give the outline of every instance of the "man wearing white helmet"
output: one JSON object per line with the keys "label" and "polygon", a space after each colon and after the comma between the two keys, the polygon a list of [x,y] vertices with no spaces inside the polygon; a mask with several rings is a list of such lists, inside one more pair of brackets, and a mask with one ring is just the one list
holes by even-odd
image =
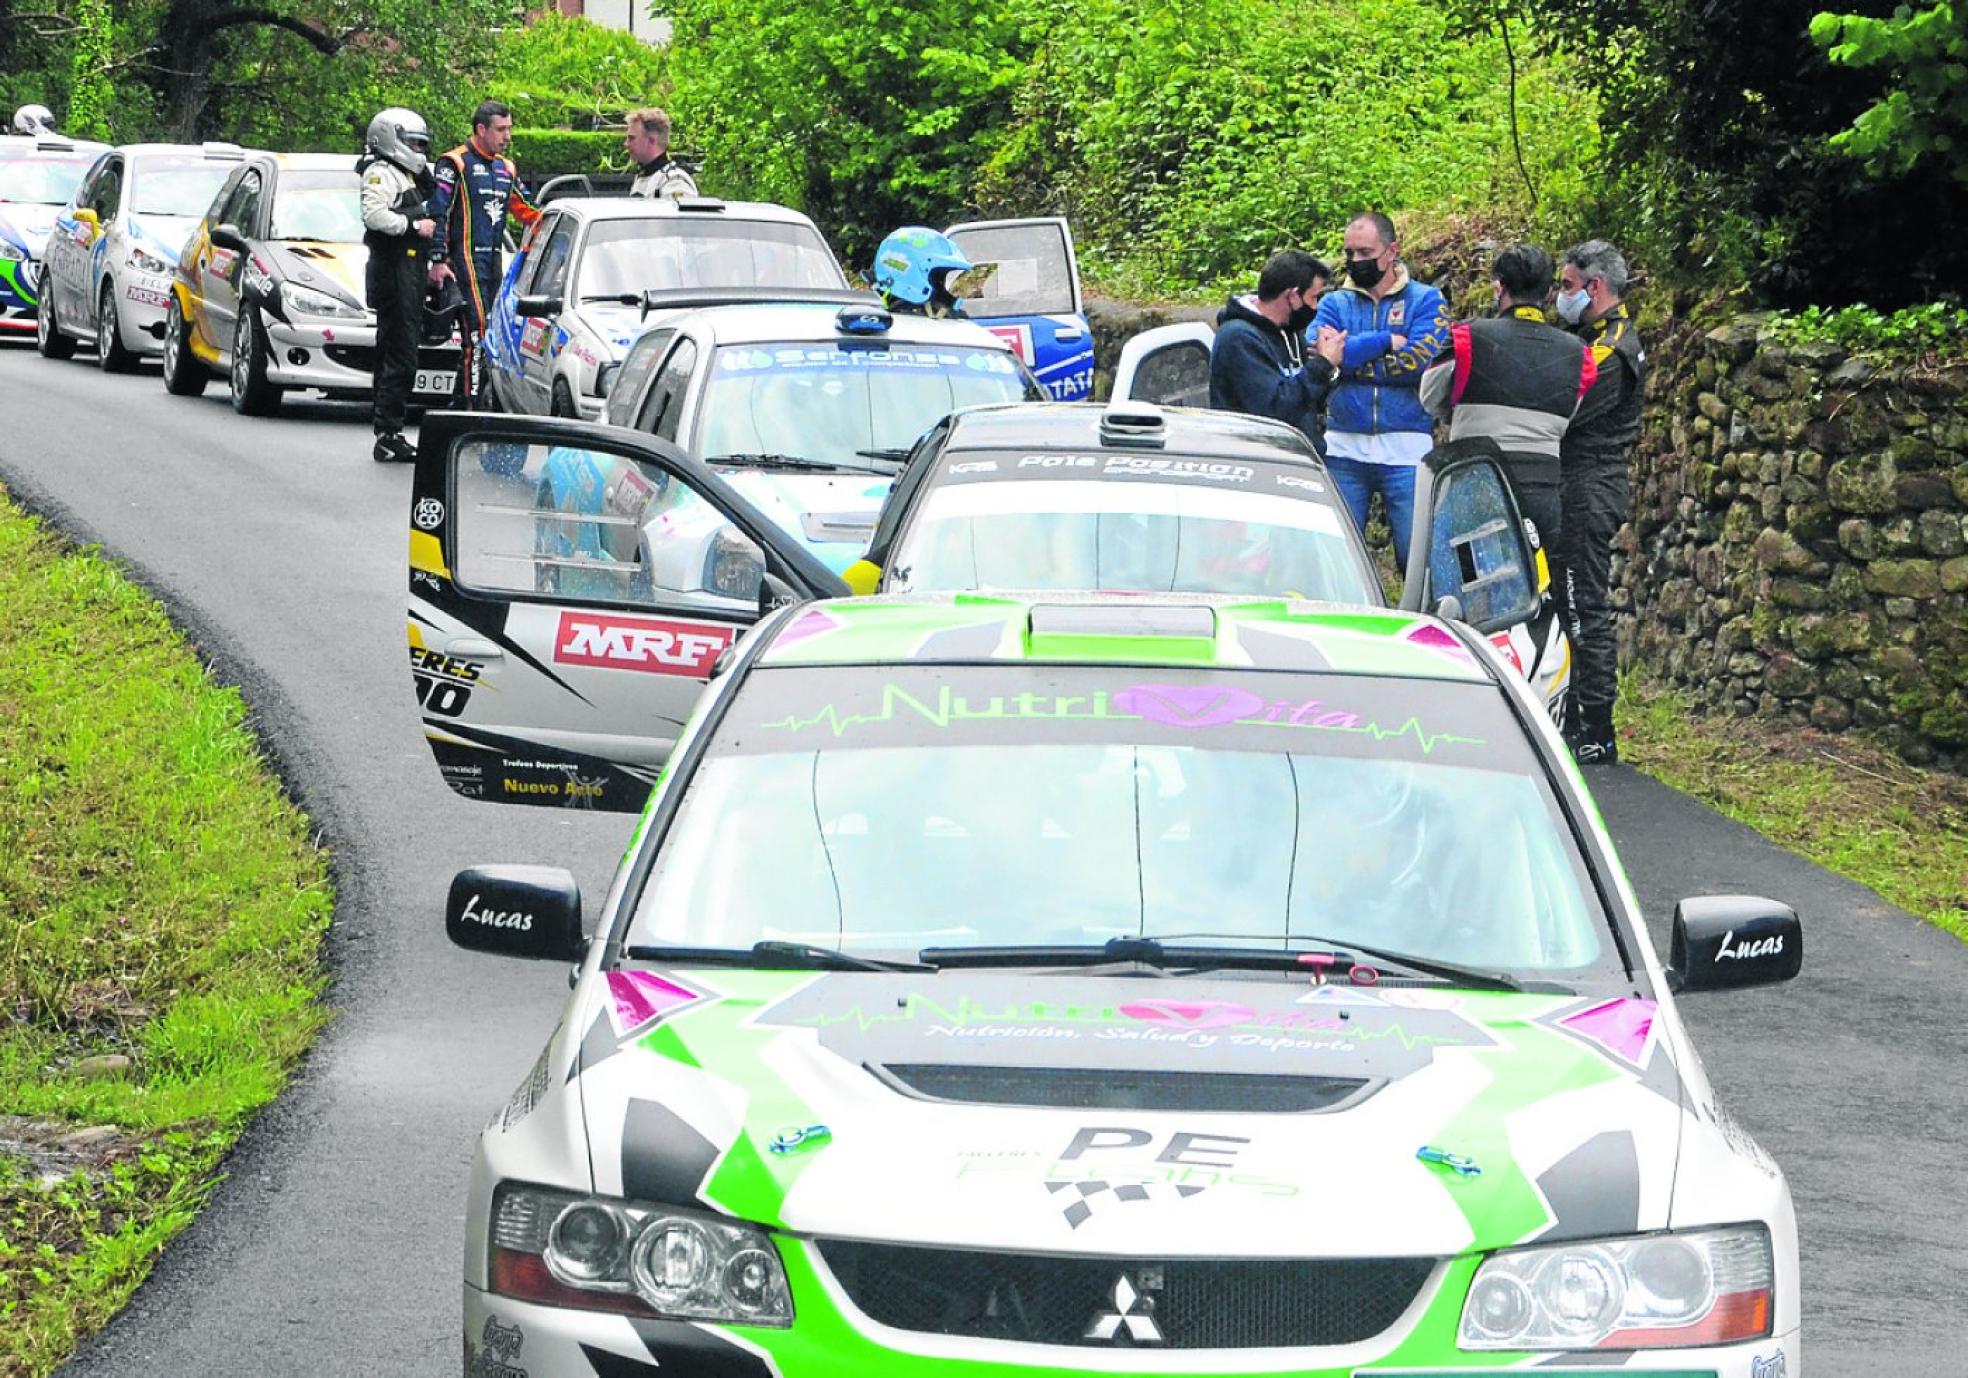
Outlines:
{"label": "man wearing white helmet", "polygon": [[414,459],[415,449],[402,433],[415,372],[424,297],[428,245],[436,226],[427,204],[433,187],[428,174],[430,139],[424,120],[412,110],[392,108],[379,112],[369,124],[365,151],[357,165],[361,180],[360,203],[369,253],[366,277],[367,301],[377,318],[373,397],[374,459],[379,462]]}
{"label": "man wearing white helmet", "polygon": [[19,107],[13,118],[13,129],[16,134],[31,137],[57,134],[53,113],[46,107],[35,103]]}

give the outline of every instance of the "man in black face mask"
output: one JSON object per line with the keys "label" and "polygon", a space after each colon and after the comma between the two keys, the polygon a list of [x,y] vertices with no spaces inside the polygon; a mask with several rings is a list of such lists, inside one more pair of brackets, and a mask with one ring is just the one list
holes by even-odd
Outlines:
{"label": "man in black face mask", "polygon": [[1323,456],[1325,451],[1321,410],[1344,351],[1345,334],[1329,328],[1321,330],[1309,354],[1305,336],[1331,274],[1325,263],[1300,250],[1285,250],[1273,256],[1261,271],[1256,294],[1230,298],[1219,315],[1211,354],[1210,407],[1282,420],[1301,429]]}

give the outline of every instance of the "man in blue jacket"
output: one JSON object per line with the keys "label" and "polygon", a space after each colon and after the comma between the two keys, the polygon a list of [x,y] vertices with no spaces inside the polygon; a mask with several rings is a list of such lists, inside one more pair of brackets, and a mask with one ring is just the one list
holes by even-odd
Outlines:
{"label": "man in blue jacket", "polygon": [[1413,280],[1401,260],[1393,221],[1377,210],[1358,215],[1344,231],[1347,282],[1321,299],[1314,324],[1346,333],[1342,363],[1327,405],[1327,465],[1357,524],[1364,528],[1370,496],[1379,491],[1386,507],[1398,559],[1404,562],[1409,549],[1415,468],[1433,447],[1432,419],[1419,400],[1419,378],[1450,341],[1442,296],[1435,288]]}
{"label": "man in blue jacket", "polygon": [[1285,421],[1303,431],[1322,455],[1324,448],[1320,411],[1341,358],[1344,336],[1330,329],[1320,330],[1315,350],[1308,353],[1305,336],[1315,317],[1316,305],[1332,274],[1323,262],[1300,250],[1285,250],[1273,256],[1262,269],[1255,294],[1230,298],[1217,318],[1217,331],[1211,346],[1209,406]]}

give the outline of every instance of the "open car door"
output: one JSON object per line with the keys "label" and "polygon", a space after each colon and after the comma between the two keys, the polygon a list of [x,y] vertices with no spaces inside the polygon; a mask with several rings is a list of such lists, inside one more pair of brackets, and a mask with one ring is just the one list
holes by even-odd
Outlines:
{"label": "open car door", "polygon": [[945,233],[974,266],[991,266],[979,296],[965,302],[964,316],[1007,340],[1054,400],[1091,400],[1095,360],[1090,325],[1086,319],[1071,230],[1062,216],[970,222],[950,227]]}
{"label": "open car door", "polygon": [[1210,363],[1214,331],[1200,320],[1159,327],[1131,336],[1124,345],[1115,370],[1112,399],[1141,401],[1163,406],[1209,407]]}
{"label": "open car door", "polygon": [[632,812],[640,809],[719,655],[764,612],[785,603],[846,593],[840,579],[700,462],[658,437],[589,423],[479,413],[430,415],[422,427],[410,509],[408,640],[413,683],[426,737],[447,783],[466,798]]}
{"label": "open car door", "polygon": [[1563,726],[1571,676],[1570,644],[1549,591],[1551,580],[1545,551],[1525,522],[1502,469],[1502,454],[1492,438],[1470,438],[1440,446],[1425,460],[1416,480],[1414,522],[1401,606],[1455,617],[1489,638],[1501,655],[1523,675],[1555,723]]}

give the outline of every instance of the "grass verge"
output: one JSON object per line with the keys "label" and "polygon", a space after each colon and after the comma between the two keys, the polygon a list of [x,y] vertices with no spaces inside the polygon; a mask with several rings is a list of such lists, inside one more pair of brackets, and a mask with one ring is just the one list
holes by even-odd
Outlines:
{"label": "grass verge", "polygon": [[67,548],[0,493],[0,1378],[45,1374],[116,1311],[215,1184],[218,1162],[253,1114],[276,1094],[325,1019],[320,945],[333,905],[325,856],[264,762],[237,691],[216,684],[155,602],[94,553]]}
{"label": "grass verge", "polygon": [[1833,735],[1755,720],[1699,715],[1685,696],[1629,676],[1622,683],[1616,714],[1622,759],[1825,867],[1871,888],[1882,897],[1968,942],[1968,780],[1951,773],[1922,770],[1850,734]]}

